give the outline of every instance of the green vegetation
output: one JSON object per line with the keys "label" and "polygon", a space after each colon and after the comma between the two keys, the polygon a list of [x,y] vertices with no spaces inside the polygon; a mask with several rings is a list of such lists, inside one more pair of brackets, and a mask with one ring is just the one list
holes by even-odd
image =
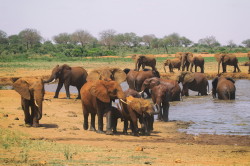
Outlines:
{"label": "green vegetation", "polygon": [[53,37],[53,41],[48,40],[43,42],[42,37],[36,29],[25,29],[18,34],[9,36],[4,32],[0,30],[0,62],[46,61],[78,61],[83,59],[83,57],[94,57],[93,59],[89,59],[86,61],[106,61],[103,59],[97,59],[97,57],[108,56],[113,56],[115,55],[121,58],[132,54],[172,54],[178,52],[191,52],[198,53],[202,52],[213,53],[218,53],[222,52],[229,53],[235,53],[240,52],[245,53],[250,51],[250,39],[241,42],[245,46],[239,45],[237,46],[233,41],[229,41],[227,45],[223,46],[218,42],[214,36],[211,36],[200,39],[196,44],[189,39],[176,33],[164,36],[163,38],[158,38],[154,35],[150,35],[138,36],[134,33],[117,33],[113,30],[108,30],[100,32],[99,40],[86,31],[82,30],[77,31],[71,34],[65,33],[61,33]]}

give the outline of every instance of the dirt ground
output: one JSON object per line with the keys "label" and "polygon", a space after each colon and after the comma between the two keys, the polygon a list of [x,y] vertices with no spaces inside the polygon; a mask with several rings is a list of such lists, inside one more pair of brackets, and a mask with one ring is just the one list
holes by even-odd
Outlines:
{"label": "dirt ground", "polygon": [[[43,112],[43,117],[40,121],[41,127],[36,128],[24,126],[24,116],[20,106],[20,95],[13,90],[0,90],[0,128],[15,131],[19,131],[27,134],[28,139],[36,141],[39,140],[67,146],[71,149],[72,161],[65,160],[65,150],[55,154],[52,150],[36,151],[29,150],[29,162],[25,163],[10,163],[10,158],[14,158],[21,151],[15,150],[6,150],[0,147],[0,165],[32,165],[32,161],[39,161],[35,165],[73,165],[250,165],[250,136],[210,135],[191,135],[179,132],[178,129],[187,127],[190,122],[171,121],[169,122],[154,122],[154,132],[149,136],[141,136],[137,137],[122,134],[122,123],[119,121],[118,131],[118,135],[112,135],[98,134],[92,131],[84,131],[82,125],[83,119],[81,105],[81,101],[73,99],[66,99],[66,93],[60,93],[59,99],[53,99],[54,93],[46,91]],[[1,69],[0,78],[1,85],[10,83],[13,78],[24,76],[41,76],[45,78],[51,73],[51,69],[45,69],[15,68],[11,73],[6,69]],[[216,63],[212,63],[205,66],[208,68],[207,73],[215,74],[217,69]],[[92,63],[82,64],[89,70],[93,69],[97,64]],[[129,67],[133,68],[134,64],[129,64],[125,63],[118,66],[122,68]],[[247,67],[241,67],[242,74],[247,75]],[[97,66],[113,65],[114,64],[98,64]],[[50,163],[52,159],[57,159],[54,164]],[[83,63],[75,63],[71,65],[77,66]],[[83,151],[73,149],[83,148]],[[72,94],[72,98],[77,97]],[[79,163],[73,161],[83,161]],[[157,68],[162,68],[161,65]],[[163,75],[163,68],[161,71]]]}

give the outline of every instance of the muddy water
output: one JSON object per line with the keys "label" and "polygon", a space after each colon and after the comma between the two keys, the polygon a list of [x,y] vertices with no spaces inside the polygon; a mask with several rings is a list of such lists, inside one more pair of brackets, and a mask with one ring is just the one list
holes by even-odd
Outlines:
{"label": "muddy water", "polygon": [[[181,129],[181,131],[186,132],[190,134],[214,134],[237,135],[250,135],[250,80],[237,80],[235,85],[236,85],[236,101],[222,101],[217,99],[213,99],[211,95],[207,96],[196,96],[197,92],[190,91],[190,97],[184,97],[182,102],[171,102],[170,105],[169,119],[172,120],[190,121],[195,122],[186,129]],[[57,86],[56,84],[51,84],[49,85],[45,85],[45,91],[55,91]],[[77,89],[74,87],[70,87],[70,93],[77,93]],[[122,83],[123,90],[128,88],[127,83]],[[65,92],[64,86],[60,91]],[[211,91],[211,80],[209,83]]]}

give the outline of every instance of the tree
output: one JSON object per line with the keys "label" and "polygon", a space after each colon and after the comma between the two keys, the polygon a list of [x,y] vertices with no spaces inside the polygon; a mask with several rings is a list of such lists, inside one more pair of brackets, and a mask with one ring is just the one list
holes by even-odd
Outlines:
{"label": "tree", "polygon": [[28,51],[29,48],[31,48],[36,44],[40,43],[42,39],[42,38],[39,32],[35,29],[26,29],[22,31],[19,34],[20,37],[22,42],[23,42],[24,46],[25,44]]}
{"label": "tree", "polygon": [[250,39],[246,39],[248,40],[245,40],[241,43],[244,45],[246,46],[244,47],[250,48]]}
{"label": "tree", "polygon": [[174,47],[178,47],[181,46],[181,42],[180,37],[178,33],[173,33],[169,35],[164,37],[164,43],[168,46]]}
{"label": "tree", "polygon": [[209,47],[212,48],[218,46],[220,46],[220,44],[216,39],[214,36],[209,36],[205,38],[199,40],[198,42],[200,45],[204,45]]}
{"label": "tree", "polygon": [[8,44],[8,42],[7,33],[3,32],[5,31],[0,30],[0,44]]}
{"label": "tree", "polygon": [[132,33],[128,33],[120,34],[115,35],[114,39],[116,44],[120,46],[124,46],[133,47],[139,45],[140,39],[136,34],[131,32]]}
{"label": "tree", "polygon": [[67,33],[61,33],[53,37],[53,41],[58,44],[67,44],[71,42],[71,35]]}
{"label": "tree", "polygon": [[115,44],[115,37],[116,31],[112,29],[107,29],[109,30],[105,30],[99,33],[100,38],[100,42],[104,45],[107,46],[110,51],[111,47],[112,46]]}
{"label": "tree", "polygon": [[155,35],[151,34],[150,35],[146,35],[142,36],[141,40],[142,38],[142,42],[144,42],[144,44],[150,48],[151,48],[151,45],[153,41],[156,37]]}
{"label": "tree", "polygon": [[180,39],[180,43],[186,47],[187,47],[193,43],[192,41],[185,37],[181,37]]}
{"label": "tree", "polygon": [[94,38],[88,31],[84,30],[79,30],[75,32],[71,35],[71,37],[72,41],[78,43],[80,43],[82,47],[83,49],[86,44],[90,44],[94,39]]}

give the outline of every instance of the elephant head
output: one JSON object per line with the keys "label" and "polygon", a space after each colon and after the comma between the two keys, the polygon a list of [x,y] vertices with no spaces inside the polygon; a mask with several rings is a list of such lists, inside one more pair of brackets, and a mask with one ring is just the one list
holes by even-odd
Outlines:
{"label": "elephant head", "polygon": [[220,65],[221,63],[225,63],[230,60],[230,55],[228,54],[223,53],[219,54],[215,54],[214,56],[216,60],[218,63],[218,75],[220,70]]}
{"label": "elephant head", "polygon": [[34,101],[37,113],[38,117],[37,118],[39,121],[42,117],[42,105],[44,97],[45,92],[44,88],[44,84],[41,78],[21,78],[19,79],[13,83],[13,86],[16,91],[21,95],[21,97],[27,100]]}
{"label": "elephant head", "polygon": [[110,80],[112,81],[97,80],[91,87],[89,91],[91,94],[92,95],[96,97],[101,101],[105,103],[109,103],[113,100],[118,99],[125,99],[125,96],[123,91],[121,87],[118,82],[114,81]]}
{"label": "elephant head", "polygon": [[188,72],[184,71],[186,72],[181,72],[180,75],[177,76],[177,82],[180,83],[180,82],[184,85],[188,83],[191,83],[194,79],[194,73]]}
{"label": "elephant head", "polygon": [[87,81],[100,80],[107,80],[105,81],[113,80],[118,82],[119,83],[120,83],[126,80],[126,73],[122,70],[118,68],[99,68],[101,69],[97,69],[90,72],[87,78]]}
{"label": "elephant head", "polygon": [[44,83],[54,82],[55,80],[63,76],[62,75],[62,74],[64,70],[70,71],[71,69],[71,67],[66,64],[65,64],[61,66],[58,65],[54,68],[53,69],[51,75],[49,79],[44,81]]}
{"label": "elephant head", "polygon": [[159,85],[160,83],[160,81],[158,77],[151,77],[153,78],[149,78],[144,81],[142,85],[141,89],[142,93],[145,89],[149,88],[147,89],[152,89],[154,87]]}

